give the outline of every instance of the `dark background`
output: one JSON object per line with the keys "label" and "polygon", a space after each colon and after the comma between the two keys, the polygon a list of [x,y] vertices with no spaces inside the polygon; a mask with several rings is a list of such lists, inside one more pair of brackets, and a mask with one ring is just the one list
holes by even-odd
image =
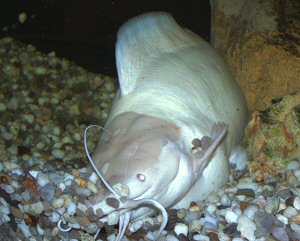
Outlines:
{"label": "dark background", "polygon": [[[0,37],[10,36],[23,42],[32,44],[36,46],[38,50],[44,53],[55,51],[58,57],[64,57],[85,68],[90,71],[113,76],[116,76],[116,72],[114,54],[114,47],[116,39],[116,33],[121,24],[131,17],[150,11],[166,11],[171,13],[175,18],[179,24],[190,29],[209,41],[210,23],[210,11],[209,0],[125,0],[123,1],[93,0],[0,0]],[[19,22],[18,18],[19,14],[25,12],[28,18],[23,24]]]}

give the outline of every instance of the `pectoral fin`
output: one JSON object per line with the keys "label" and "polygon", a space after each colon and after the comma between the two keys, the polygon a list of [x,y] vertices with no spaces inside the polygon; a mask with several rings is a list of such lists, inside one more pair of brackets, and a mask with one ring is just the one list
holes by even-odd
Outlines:
{"label": "pectoral fin", "polygon": [[195,147],[194,157],[195,159],[194,173],[197,174],[201,174],[204,169],[207,165],[211,159],[214,153],[215,152],[222,141],[226,134],[228,129],[228,125],[224,123],[216,123],[213,127],[211,137],[205,136],[200,140],[196,141],[198,146]]}

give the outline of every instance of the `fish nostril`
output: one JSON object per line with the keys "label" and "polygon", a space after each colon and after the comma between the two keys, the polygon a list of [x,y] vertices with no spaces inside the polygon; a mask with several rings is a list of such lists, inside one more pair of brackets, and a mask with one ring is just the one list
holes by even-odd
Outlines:
{"label": "fish nostril", "polygon": [[138,177],[139,181],[144,182],[146,181],[146,176],[143,174],[139,174],[141,173],[137,174],[137,179]]}

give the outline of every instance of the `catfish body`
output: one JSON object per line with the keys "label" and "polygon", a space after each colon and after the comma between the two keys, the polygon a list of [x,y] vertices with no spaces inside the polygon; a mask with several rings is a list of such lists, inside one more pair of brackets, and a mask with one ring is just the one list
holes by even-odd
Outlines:
{"label": "catfish body", "polygon": [[[110,185],[122,183],[129,187],[130,193],[128,198],[134,200],[145,199],[154,199],[165,207],[185,208],[189,206],[191,201],[203,199],[210,193],[216,190],[226,183],[229,174],[228,161],[230,157],[238,148],[247,120],[247,109],[245,99],[239,87],[232,77],[223,61],[207,42],[189,30],[181,28],[169,14],[160,12],[144,14],[130,20],[119,29],[116,47],[116,58],[120,88],[116,95],[108,118],[105,125],[107,132],[103,134],[93,155],[94,163]],[[219,121],[228,124],[228,130],[225,137],[217,141],[217,134],[211,130]],[[145,209],[140,208],[133,213],[134,219],[146,214]],[[210,149],[203,146],[205,137],[208,137]],[[194,140],[198,140],[203,145],[195,146]],[[210,154],[205,155],[208,149]]]}

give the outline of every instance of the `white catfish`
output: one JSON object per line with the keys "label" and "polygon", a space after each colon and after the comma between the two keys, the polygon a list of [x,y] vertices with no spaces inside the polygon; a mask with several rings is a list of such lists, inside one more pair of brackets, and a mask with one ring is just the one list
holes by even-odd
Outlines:
{"label": "white catfish", "polygon": [[[188,207],[191,201],[203,199],[210,193],[217,190],[226,183],[229,174],[228,161],[231,155],[237,158],[244,155],[235,155],[240,153],[239,143],[242,137],[247,120],[247,109],[245,99],[239,87],[232,77],[221,58],[206,41],[190,31],[179,26],[169,13],[155,12],[141,15],[128,21],[120,28],[116,45],[116,59],[120,88],[115,97],[111,111],[105,125],[106,132],[104,132],[92,157],[96,170],[114,196],[121,202],[116,210],[120,212],[119,234],[117,240],[121,239],[130,220],[135,220],[149,213],[149,204],[155,206],[163,212],[163,221],[159,234],[168,222],[165,208],[172,207],[179,208]],[[124,184],[130,191],[126,200],[122,202],[120,196],[112,186],[119,183]]]}

